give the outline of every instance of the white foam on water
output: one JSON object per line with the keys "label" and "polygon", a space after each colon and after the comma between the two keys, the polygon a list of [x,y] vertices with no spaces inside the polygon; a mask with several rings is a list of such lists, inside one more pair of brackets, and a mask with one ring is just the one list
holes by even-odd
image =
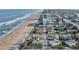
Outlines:
{"label": "white foam on water", "polygon": [[0,25],[6,24],[7,25],[11,24],[18,21],[28,17],[28,14],[26,17],[26,15],[22,17],[19,17],[13,20],[0,23]]}
{"label": "white foam on water", "polygon": [[[44,10],[40,10],[36,11],[32,13],[27,15],[27,13],[25,16],[17,18],[11,21],[4,22],[0,23],[0,27],[1,26],[4,24],[8,25],[17,21],[22,20],[25,18],[27,18],[38,13],[39,12],[43,11]],[[11,33],[19,27],[22,23],[20,24],[14,28],[10,31],[7,31],[9,32],[5,34],[0,37],[0,39],[4,38],[5,37]]]}
{"label": "white foam on water", "polygon": [[18,21],[21,20],[23,20],[25,18],[30,17],[30,16],[39,12],[41,11],[39,9],[38,11],[28,14],[24,15],[26,16],[19,17],[15,19],[10,21],[2,22],[1,21],[0,26],[4,24],[8,25]]}

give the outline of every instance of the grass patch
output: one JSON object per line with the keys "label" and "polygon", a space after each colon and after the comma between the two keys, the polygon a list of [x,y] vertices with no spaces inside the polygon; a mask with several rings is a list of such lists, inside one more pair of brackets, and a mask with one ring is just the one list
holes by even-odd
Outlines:
{"label": "grass patch", "polygon": [[52,46],[52,48],[59,49],[63,49],[63,45],[62,44],[58,44],[60,45]]}

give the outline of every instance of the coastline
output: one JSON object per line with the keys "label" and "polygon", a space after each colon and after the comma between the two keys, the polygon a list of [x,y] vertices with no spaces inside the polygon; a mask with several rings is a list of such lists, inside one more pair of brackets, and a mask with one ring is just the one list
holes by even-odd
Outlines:
{"label": "coastline", "polygon": [[[31,15],[35,15],[37,13],[41,12],[43,10],[39,10],[37,11],[27,15],[26,13],[26,15],[19,18],[15,18],[17,19],[15,21],[19,20],[22,20],[23,18],[23,20],[19,25],[15,27],[7,33],[1,36],[0,39],[1,42],[1,38],[2,39],[7,36],[13,32],[19,27],[23,24],[24,21],[28,21],[28,19],[31,19],[29,18],[33,16]],[[11,21],[9,22],[15,22],[13,21]],[[4,23],[5,23],[5,22],[4,21]],[[3,23],[2,22],[2,24],[3,24]]]}
{"label": "coastline", "polygon": [[15,44],[19,43],[24,40],[24,38],[28,36],[30,32],[33,27],[34,26],[28,26],[28,24],[36,23],[38,20],[34,20],[31,18],[35,17],[35,19],[38,19],[39,16],[32,14],[34,15],[30,16],[30,20],[26,18],[27,19],[23,22],[21,23],[23,24],[21,24],[14,30],[6,36],[5,37],[1,39],[0,46],[0,50],[10,49],[11,47],[15,47],[16,45]]}

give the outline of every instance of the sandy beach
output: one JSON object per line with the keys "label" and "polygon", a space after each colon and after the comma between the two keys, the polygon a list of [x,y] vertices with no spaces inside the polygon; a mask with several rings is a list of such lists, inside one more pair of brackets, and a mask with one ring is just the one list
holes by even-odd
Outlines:
{"label": "sandy beach", "polygon": [[23,41],[26,36],[27,38],[30,32],[34,26],[34,24],[39,20],[36,20],[40,17],[36,15],[33,16],[31,16],[30,20],[26,21],[24,21],[22,25],[19,27],[13,32],[7,36],[3,38],[1,42],[0,43],[0,50],[6,50],[16,46],[17,42],[18,44]]}

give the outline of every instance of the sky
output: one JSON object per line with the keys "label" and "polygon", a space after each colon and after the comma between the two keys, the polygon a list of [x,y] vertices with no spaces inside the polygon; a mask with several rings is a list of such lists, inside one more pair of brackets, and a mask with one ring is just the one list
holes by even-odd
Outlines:
{"label": "sky", "polygon": [[31,9],[53,9],[51,8],[56,9],[58,9],[56,8],[61,9],[59,8],[64,9],[62,8],[67,9],[75,9],[73,8],[78,9],[79,9],[79,6],[78,8],[79,4],[78,0],[0,0],[0,8],[3,9],[7,9],[5,8],[12,9],[17,9],[15,8],[20,9],[20,8],[24,9],[28,9],[26,8]]}

